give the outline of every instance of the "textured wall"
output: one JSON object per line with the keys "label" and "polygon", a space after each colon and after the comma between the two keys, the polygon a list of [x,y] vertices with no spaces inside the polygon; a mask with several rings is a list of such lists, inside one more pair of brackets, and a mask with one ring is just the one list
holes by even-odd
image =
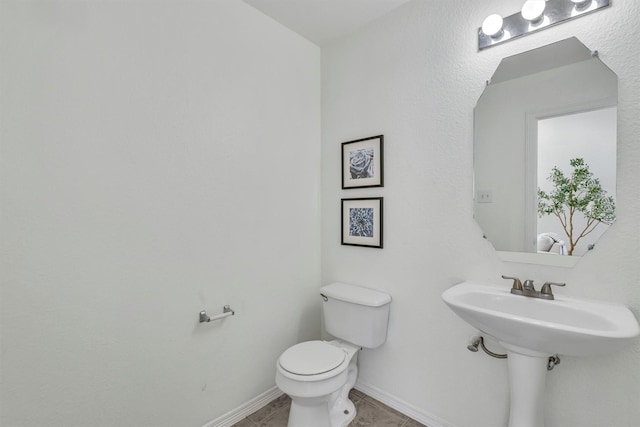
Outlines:
{"label": "textured wall", "polygon": [[[508,406],[506,362],[466,351],[466,341],[475,332],[441,303],[440,294],[454,283],[467,279],[499,282],[501,273],[542,280],[564,281],[568,285],[560,293],[626,303],[640,316],[640,190],[636,184],[640,178],[640,80],[639,29],[640,3],[632,0],[615,0],[609,9],[479,53],[474,33],[486,15],[496,12],[509,16],[522,6],[522,0],[465,1],[415,0],[353,35],[323,49],[323,101],[322,198],[323,202],[322,281],[340,280],[383,289],[393,295],[388,341],[384,347],[361,354],[361,382],[387,393],[430,416],[460,427],[493,427],[506,425]],[[599,51],[601,59],[619,75],[618,220],[600,241],[597,250],[570,269],[500,262],[472,218],[473,107],[501,58],[572,36],[576,36],[589,47]],[[599,358],[562,358],[562,364],[548,376],[547,427],[633,427],[640,423],[640,370],[640,343],[636,343],[621,353]],[[340,142],[381,133],[385,134],[385,187],[381,189],[340,190]],[[381,250],[340,246],[340,197],[385,196],[385,248]]]}
{"label": "textured wall", "polygon": [[[274,386],[275,360],[290,344],[319,336],[320,218],[319,214],[320,124],[320,51],[316,47],[240,1],[3,1],[0,5],[2,139],[0,177],[2,375],[0,423],[3,427],[52,426],[156,427],[201,426]],[[219,312],[229,303],[237,314],[221,323],[198,325],[198,311]]]}

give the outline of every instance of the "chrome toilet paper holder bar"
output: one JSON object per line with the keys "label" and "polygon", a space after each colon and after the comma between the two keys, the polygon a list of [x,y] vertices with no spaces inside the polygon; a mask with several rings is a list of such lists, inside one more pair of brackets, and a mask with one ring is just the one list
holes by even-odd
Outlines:
{"label": "chrome toilet paper holder bar", "polygon": [[212,316],[209,316],[204,310],[199,313],[199,322],[201,323],[206,322],[210,322],[219,320],[235,314],[234,310],[228,305],[223,306],[223,313]]}

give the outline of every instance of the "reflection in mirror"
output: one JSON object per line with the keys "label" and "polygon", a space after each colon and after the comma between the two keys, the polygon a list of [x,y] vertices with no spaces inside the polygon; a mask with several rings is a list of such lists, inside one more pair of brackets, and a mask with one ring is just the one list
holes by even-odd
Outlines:
{"label": "reflection in mirror", "polygon": [[[474,215],[486,237],[505,260],[569,266],[575,264],[576,259],[595,247],[597,241],[615,217],[617,76],[595,55],[574,37],[541,48],[503,59],[479,100],[474,111]],[[602,215],[603,209],[596,200],[585,200],[578,210],[575,205],[565,207],[564,211],[539,209],[538,190],[547,195],[554,192],[554,181],[549,179],[554,170],[569,178],[576,170],[570,162],[581,158],[592,178],[590,186],[601,189],[601,200],[611,201],[609,215]],[[556,193],[556,202],[562,198]]]}
{"label": "reflection in mirror", "polygon": [[[609,225],[615,220],[616,148],[616,107],[600,109],[538,120],[537,157],[538,217],[537,226],[537,250],[572,256],[580,256],[594,248],[595,243]],[[566,186],[566,180],[570,180],[574,184]],[[565,164],[557,163],[571,159]]]}

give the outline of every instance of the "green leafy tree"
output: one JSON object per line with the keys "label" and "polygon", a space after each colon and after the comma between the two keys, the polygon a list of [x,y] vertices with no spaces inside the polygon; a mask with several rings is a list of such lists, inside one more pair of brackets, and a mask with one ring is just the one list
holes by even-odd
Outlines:
{"label": "green leafy tree", "polygon": [[[551,173],[547,179],[553,183],[555,189],[548,193],[538,188],[538,213],[540,217],[553,214],[559,219],[565,232],[569,239],[569,246],[568,255],[572,255],[577,243],[584,237],[593,231],[600,223],[611,224],[615,221],[615,202],[612,196],[608,196],[606,191],[602,187],[598,179],[594,177],[588,166],[582,158],[570,159],[570,164],[573,169],[571,175],[567,177],[558,167],[554,166]],[[582,230],[574,230],[574,220],[576,213],[580,213],[586,218],[586,224]]]}

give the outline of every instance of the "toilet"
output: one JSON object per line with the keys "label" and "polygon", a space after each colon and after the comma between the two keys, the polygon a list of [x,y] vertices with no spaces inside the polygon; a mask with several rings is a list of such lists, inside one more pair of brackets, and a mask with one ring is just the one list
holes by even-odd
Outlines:
{"label": "toilet", "polygon": [[355,386],[358,371],[357,364],[358,351],[363,347],[372,349],[381,346],[386,340],[391,295],[368,288],[340,283],[332,283],[321,288],[323,319],[326,332],[337,338],[332,341],[308,341],[297,344],[284,351],[277,361],[276,382],[279,388],[291,398],[291,405],[287,427],[344,427],[355,418],[356,412],[354,405],[348,398],[349,391]]}

